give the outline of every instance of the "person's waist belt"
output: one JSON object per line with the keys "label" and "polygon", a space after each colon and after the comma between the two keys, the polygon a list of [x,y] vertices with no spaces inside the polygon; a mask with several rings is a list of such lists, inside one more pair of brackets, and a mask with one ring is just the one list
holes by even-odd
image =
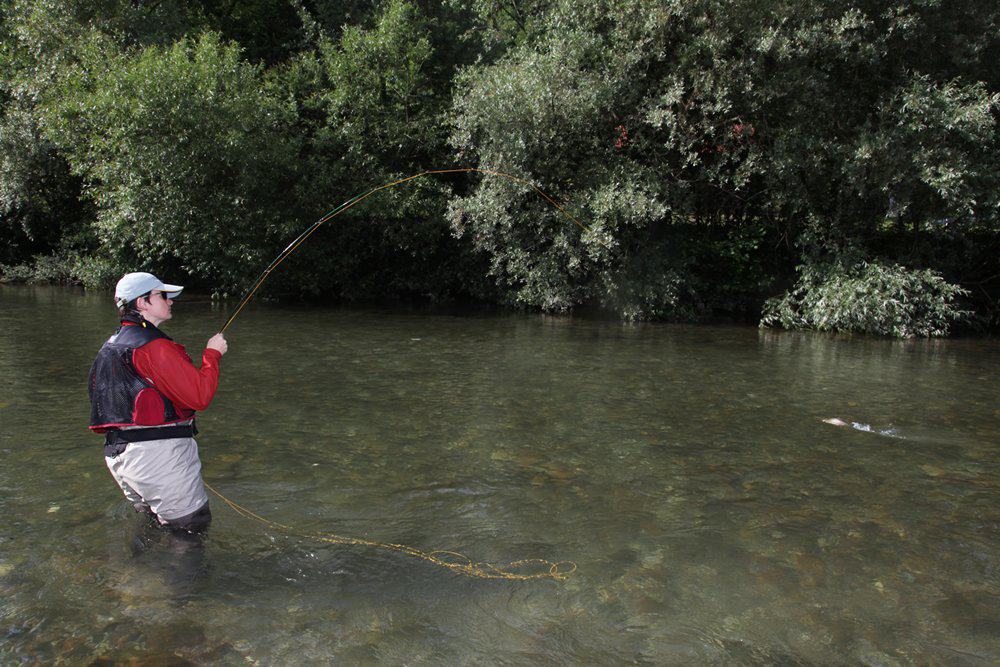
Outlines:
{"label": "person's waist belt", "polygon": [[122,443],[129,443],[176,438],[193,437],[199,433],[193,421],[189,424],[121,430],[111,430],[106,433],[106,446],[112,446]]}

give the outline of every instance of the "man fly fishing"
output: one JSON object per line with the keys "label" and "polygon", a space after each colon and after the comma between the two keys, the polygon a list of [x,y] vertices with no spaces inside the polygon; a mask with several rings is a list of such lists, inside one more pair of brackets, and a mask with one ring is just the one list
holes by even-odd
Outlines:
{"label": "man fly fishing", "polygon": [[88,377],[91,406],[90,430],[105,434],[104,456],[110,472],[136,511],[149,513],[164,527],[192,532],[204,531],[212,519],[202,475],[196,440],[195,411],[207,409],[217,389],[222,356],[229,347],[221,332],[208,340],[200,368],[195,367],[184,348],[159,329],[159,325],[172,317],[171,306],[184,287],[165,284],[150,273],[128,273],[116,285],[115,300],[119,310],[120,328],[101,346]]}

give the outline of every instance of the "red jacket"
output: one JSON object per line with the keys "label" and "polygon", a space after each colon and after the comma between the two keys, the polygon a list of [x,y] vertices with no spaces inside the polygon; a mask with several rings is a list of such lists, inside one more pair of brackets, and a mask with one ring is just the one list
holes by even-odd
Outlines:
{"label": "red jacket", "polygon": [[217,389],[220,370],[221,353],[216,349],[207,348],[203,351],[201,369],[194,367],[191,357],[186,353],[184,346],[166,339],[156,339],[133,351],[133,365],[138,373],[152,382],[155,388],[165,395],[179,410],[198,411],[206,409],[212,400]]}

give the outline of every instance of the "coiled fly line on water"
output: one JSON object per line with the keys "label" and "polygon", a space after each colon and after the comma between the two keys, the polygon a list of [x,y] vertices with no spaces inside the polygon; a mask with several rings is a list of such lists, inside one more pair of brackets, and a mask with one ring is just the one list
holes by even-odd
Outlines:
{"label": "coiled fly line on water", "polygon": [[[239,515],[285,533],[334,544],[361,546],[398,552],[423,560],[466,576],[488,579],[526,580],[543,579],[564,580],[577,570],[577,565],[572,561],[552,562],[544,559],[530,558],[499,564],[476,562],[462,553],[444,550],[424,551],[404,544],[386,543],[328,533],[306,531],[265,518],[234,502],[206,482],[206,487]],[[322,225],[376,193],[426,176],[465,173],[477,173],[504,178],[530,187],[565,217],[586,232],[588,228],[569,213],[566,209],[528,180],[500,171],[476,168],[454,168],[426,171],[382,185],[346,201],[320,218],[289,244],[268,266],[258,278],[219,332],[225,332],[273,271]],[[597,240],[608,248],[604,240]],[[522,570],[534,568],[534,572]]]}

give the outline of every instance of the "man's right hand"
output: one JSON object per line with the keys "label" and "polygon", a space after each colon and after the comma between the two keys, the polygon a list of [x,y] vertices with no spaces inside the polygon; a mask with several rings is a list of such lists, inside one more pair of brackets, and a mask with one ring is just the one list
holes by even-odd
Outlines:
{"label": "man's right hand", "polygon": [[210,349],[214,349],[218,351],[223,355],[228,351],[228,344],[222,333],[216,333],[208,342],[206,347]]}

